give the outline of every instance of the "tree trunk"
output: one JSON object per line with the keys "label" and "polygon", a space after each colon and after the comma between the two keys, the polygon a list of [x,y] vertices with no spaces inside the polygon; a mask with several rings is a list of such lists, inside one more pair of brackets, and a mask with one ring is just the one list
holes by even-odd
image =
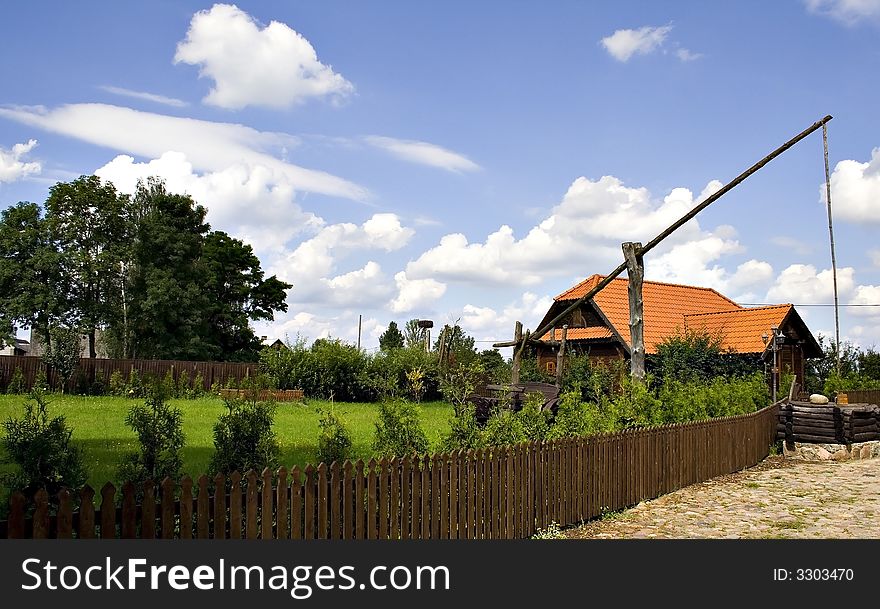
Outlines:
{"label": "tree trunk", "polygon": [[88,336],[89,358],[93,359],[96,358],[96,352],[95,341],[96,331],[94,327],[89,329]]}

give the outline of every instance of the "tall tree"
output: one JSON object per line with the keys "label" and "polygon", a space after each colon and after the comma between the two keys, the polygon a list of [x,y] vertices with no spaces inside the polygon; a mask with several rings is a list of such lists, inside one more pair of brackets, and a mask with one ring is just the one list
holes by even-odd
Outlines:
{"label": "tall tree", "polygon": [[396,322],[391,321],[387,329],[379,338],[379,343],[381,351],[390,351],[393,349],[398,349],[404,347],[404,336],[398,328]]}
{"label": "tall tree", "polygon": [[111,323],[119,308],[122,281],[121,266],[128,243],[129,231],[125,213],[127,197],[118,193],[112,184],[93,175],[81,177],[66,183],[58,183],[53,186],[46,201],[46,222],[61,255],[63,271],[70,284],[67,323],[78,325],[88,336],[90,358],[96,357],[95,339],[96,329]]}
{"label": "tall tree", "polygon": [[425,348],[424,344],[426,336],[425,329],[420,327],[419,326],[419,319],[411,319],[406,322],[403,330],[403,334],[405,345],[410,348],[417,347]]}
{"label": "tall tree", "polygon": [[445,325],[435,341],[434,350],[441,353],[445,363],[467,365],[478,358],[475,348],[475,339],[465,333],[457,323],[452,326]]}
{"label": "tall tree", "polygon": [[219,347],[221,358],[255,361],[259,354],[260,341],[248,323],[253,320],[273,320],[275,311],[287,311],[286,290],[293,286],[279,280],[274,275],[266,279],[259,260],[254,254],[251,246],[222,232],[215,231],[208,234],[203,243],[202,258],[205,274],[204,288],[208,296],[209,307],[206,311],[209,323],[209,342]]}
{"label": "tall tree", "polygon": [[62,257],[38,205],[26,202],[21,202],[0,213],[0,322],[4,335],[12,335],[15,326],[26,326],[32,328],[48,348],[51,343],[50,328],[65,316],[69,301],[70,289],[62,267]]}

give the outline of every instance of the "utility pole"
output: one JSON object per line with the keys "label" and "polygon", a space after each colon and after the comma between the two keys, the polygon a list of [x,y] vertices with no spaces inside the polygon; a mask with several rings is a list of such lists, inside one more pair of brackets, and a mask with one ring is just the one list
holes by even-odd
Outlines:
{"label": "utility pole", "polygon": [[358,325],[358,333],[357,348],[360,353],[361,347],[361,342],[362,320],[362,314],[359,314]]}
{"label": "utility pole", "polygon": [[831,197],[830,174],[827,139],[827,124],[823,123],[822,127],[823,137],[824,163],[826,183],[826,197],[830,240],[833,286],[835,325],[835,350],[836,356],[835,365],[837,374],[840,375],[840,344],[839,321],[839,307],[836,262],[833,231]]}

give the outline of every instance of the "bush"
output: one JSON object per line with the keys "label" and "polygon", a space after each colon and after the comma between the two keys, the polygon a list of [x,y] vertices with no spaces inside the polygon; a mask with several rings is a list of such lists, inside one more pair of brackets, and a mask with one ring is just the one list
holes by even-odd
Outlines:
{"label": "bush", "polygon": [[196,399],[200,398],[205,395],[205,391],[204,387],[205,385],[204,378],[201,372],[198,372],[195,377],[193,381],[192,386],[187,395],[188,399]]}
{"label": "bush", "polygon": [[128,392],[127,385],[120,370],[114,370],[111,375],[109,381],[109,394],[115,396],[127,396]]}
{"label": "bush", "polygon": [[420,423],[418,407],[411,403],[400,400],[389,400],[381,403],[379,407],[379,419],[375,424],[376,428],[374,438],[373,449],[379,456],[396,457],[427,453],[429,448],[429,443]]}
{"label": "bush", "polygon": [[712,379],[719,376],[730,377],[744,376],[763,369],[763,363],[759,357],[745,355],[722,349],[723,336],[719,335],[712,335],[705,330],[695,330],[689,329],[682,332],[677,332],[657,345],[657,354],[648,357],[647,364],[650,371],[665,380],[691,381]]}
{"label": "bush", "polygon": [[484,370],[479,360],[468,364],[460,364],[446,369],[440,380],[440,386],[444,399],[451,404],[456,412],[466,407],[468,398],[472,395],[476,387],[484,378]]}
{"label": "bush", "polygon": [[498,446],[516,444],[525,441],[526,437],[520,417],[511,410],[505,408],[496,410],[490,417],[487,422],[484,432],[484,444],[487,446]]}
{"label": "bush", "polygon": [[80,448],[72,443],[72,430],[68,428],[64,416],[49,417],[48,403],[41,390],[33,390],[24,405],[24,415],[18,419],[10,417],[4,423],[5,435],[0,441],[4,454],[3,463],[17,465],[17,470],[2,477],[5,486],[11,490],[21,490],[30,502],[38,489],[45,488],[52,500],[63,487],[77,488],[86,482],[87,476]]}
{"label": "bush", "polygon": [[280,446],[273,430],[275,405],[268,402],[248,401],[237,399],[225,399],[227,412],[219,417],[213,431],[215,451],[210,464],[210,470],[212,474],[238,471],[243,474],[250,469],[260,471],[267,467],[272,468],[276,467],[280,451]]}
{"label": "bush", "polygon": [[458,450],[478,449],[483,446],[482,430],[476,419],[475,412],[475,405],[468,404],[459,408],[449,420],[450,428],[449,432],[441,436],[440,450],[447,452]]}
{"label": "bush", "polygon": [[531,394],[527,398],[523,407],[517,414],[520,421],[525,439],[530,441],[535,440],[540,441],[546,438],[550,428],[551,420],[551,412],[540,410],[544,400],[543,394]]}
{"label": "bush", "polygon": [[603,428],[608,426],[603,417],[598,405],[594,403],[585,403],[581,401],[579,392],[571,391],[561,394],[556,415],[546,434],[547,440],[592,434],[607,430]]}
{"label": "bush", "polygon": [[361,393],[370,398],[393,399],[405,394],[422,399],[436,399],[439,395],[437,366],[434,356],[417,347],[395,349],[377,353],[366,362],[366,366],[359,378],[362,388]]}
{"label": "bush", "polygon": [[9,394],[24,394],[26,391],[25,381],[24,376],[20,367],[16,366],[12,376],[7,386],[6,393]]}
{"label": "bush", "polygon": [[118,470],[118,476],[121,480],[134,482],[139,491],[145,481],[152,480],[158,483],[166,476],[176,480],[180,475],[182,464],[181,452],[185,442],[185,437],[182,431],[182,412],[177,408],[172,408],[166,403],[161,387],[157,387],[149,397],[142,403],[132,406],[126,418],[126,424],[137,434],[139,447],[138,452],[126,455]]}
{"label": "bush", "polygon": [[352,436],[350,431],[341,417],[331,409],[320,411],[321,415],[318,422],[321,431],[318,438],[316,458],[318,463],[322,462],[329,464],[335,461],[341,462],[351,458],[353,443]]}

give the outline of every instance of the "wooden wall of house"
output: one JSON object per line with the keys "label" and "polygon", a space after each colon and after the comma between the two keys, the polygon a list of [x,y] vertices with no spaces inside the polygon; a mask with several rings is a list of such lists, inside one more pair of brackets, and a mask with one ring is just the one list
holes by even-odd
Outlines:
{"label": "wooden wall of house", "polygon": [[[625,354],[622,348],[616,343],[599,343],[579,344],[573,341],[568,345],[572,352],[578,355],[588,354],[592,366],[603,365],[608,365],[613,362],[624,359]],[[548,347],[539,348],[537,356],[539,369],[548,374],[555,374],[557,358],[555,349]]]}

